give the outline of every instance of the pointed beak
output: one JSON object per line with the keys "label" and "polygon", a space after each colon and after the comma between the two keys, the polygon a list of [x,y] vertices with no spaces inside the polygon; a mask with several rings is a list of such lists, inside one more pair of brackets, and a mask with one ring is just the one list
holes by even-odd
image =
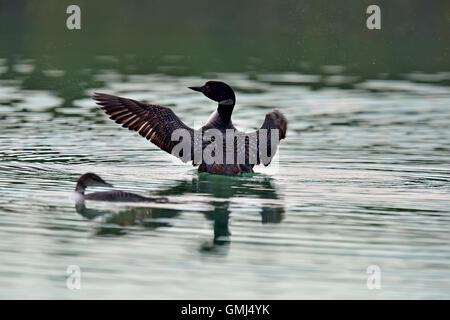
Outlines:
{"label": "pointed beak", "polygon": [[203,92],[203,88],[202,86],[198,87],[192,86],[194,87],[188,87],[189,89],[200,92]]}
{"label": "pointed beak", "polygon": [[106,187],[113,187],[113,185],[109,183],[105,182],[107,181],[102,180],[101,183],[100,187],[101,186]]}

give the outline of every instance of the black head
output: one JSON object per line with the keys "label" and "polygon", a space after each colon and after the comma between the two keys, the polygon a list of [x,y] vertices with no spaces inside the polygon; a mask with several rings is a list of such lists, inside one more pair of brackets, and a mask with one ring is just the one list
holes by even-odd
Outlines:
{"label": "black head", "polygon": [[99,186],[112,187],[112,185],[106,182],[101,178],[97,175],[93,173],[85,173],[78,179],[76,187],[76,190],[84,191],[88,186]]}
{"label": "black head", "polygon": [[224,105],[234,105],[235,101],[235,95],[233,90],[230,86],[223,82],[217,81],[207,81],[203,86],[199,87],[188,87],[193,90],[201,92],[207,97]]}

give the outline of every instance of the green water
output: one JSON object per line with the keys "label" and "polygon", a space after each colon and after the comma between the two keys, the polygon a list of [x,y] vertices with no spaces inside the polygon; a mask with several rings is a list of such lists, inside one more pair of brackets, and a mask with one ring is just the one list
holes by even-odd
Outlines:
{"label": "green water", "polygon": [[[449,2],[404,1],[382,2],[382,31],[369,31],[365,26],[365,9],[371,2],[289,1],[277,4],[269,1],[229,2],[212,6],[211,2],[153,1],[147,4],[125,1],[93,2],[79,1],[82,12],[82,30],[70,31],[65,27],[67,1],[0,1],[0,291],[0,298],[126,298],[179,299],[276,298],[361,298],[374,299],[449,298],[450,226],[450,125]],[[186,87],[200,85],[211,79],[226,81],[236,90],[237,102],[232,120],[238,129],[249,131],[261,126],[265,114],[276,107],[289,118],[288,132],[271,167],[257,167],[257,174],[240,177],[223,177],[197,173],[195,168],[161,151],[140,136],[113,123],[89,97],[95,90],[168,106],[189,126],[201,127],[215,107],[214,103]],[[90,171],[98,174],[116,188],[145,195],[166,195],[170,202],[158,204],[115,204],[92,202],[77,206],[69,197],[80,174]],[[377,265],[381,271],[381,290],[369,290],[366,284],[368,265]],[[69,290],[66,284],[70,264],[81,268],[81,290]]]}

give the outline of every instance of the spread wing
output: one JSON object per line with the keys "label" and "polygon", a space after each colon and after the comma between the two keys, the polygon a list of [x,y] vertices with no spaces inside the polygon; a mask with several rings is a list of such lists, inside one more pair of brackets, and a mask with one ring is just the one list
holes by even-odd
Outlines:
{"label": "spread wing", "polygon": [[[287,125],[287,119],[279,110],[275,109],[273,111],[266,114],[264,122],[259,130],[245,134],[245,146],[246,160],[251,164],[258,164],[262,163],[266,166],[269,165],[277,150],[279,142],[286,137]],[[244,148],[244,144],[238,147]]]}
{"label": "spread wing", "polygon": [[[191,141],[191,145],[193,145],[194,130],[183,123],[175,114],[171,109],[157,105],[147,104],[135,100],[101,93],[95,93],[92,98],[98,103],[107,115],[113,120],[124,127],[137,132],[142,136],[153,143],[161,149],[171,154],[175,145],[179,143],[180,140],[172,141],[172,133],[178,129],[184,129],[186,134],[190,136]],[[182,153],[175,155],[185,161],[192,160],[193,156],[188,159],[184,158]]]}

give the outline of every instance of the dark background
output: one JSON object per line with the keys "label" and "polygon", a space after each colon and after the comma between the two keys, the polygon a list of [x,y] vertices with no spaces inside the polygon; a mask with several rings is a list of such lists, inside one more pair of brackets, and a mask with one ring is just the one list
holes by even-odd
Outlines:
{"label": "dark background", "polygon": [[[68,99],[82,96],[81,89],[94,85],[91,75],[97,73],[99,69],[117,69],[121,74],[157,73],[191,75],[200,75],[206,72],[245,72],[249,74],[273,72],[297,72],[309,74],[324,74],[323,65],[343,65],[342,74],[358,76],[356,83],[368,78],[401,79],[403,74],[416,71],[433,73],[450,70],[450,1],[332,1],[316,0],[296,1],[292,0],[280,1],[257,0],[224,2],[167,0],[143,1],[48,1],[10,1],[0,0],[0,57],[8,59],[7,64],[13,65],[19,59],[32,59],[36,68],[26,79],[25,86],[32,88],[60,90],[60,95]],[[81,6],[81,30],[67,30],[66,25],[66,9],[71,3]],[[381,30],[367,30],[366,25],[366,9],[372,3],[381,7]],[[40,77],[40,71],[50,68],[67,71],[64,77],[56,80]],[[6,79],[16,78],[10,67],[8,72],[0,77]],[[108,56],[114,59],[97,59],[98,56]],[[449,84],[446,76],[440,84]],[[80,90],[66,89],[74,86]],[[322,86],[316,83],[310,86]]]}

